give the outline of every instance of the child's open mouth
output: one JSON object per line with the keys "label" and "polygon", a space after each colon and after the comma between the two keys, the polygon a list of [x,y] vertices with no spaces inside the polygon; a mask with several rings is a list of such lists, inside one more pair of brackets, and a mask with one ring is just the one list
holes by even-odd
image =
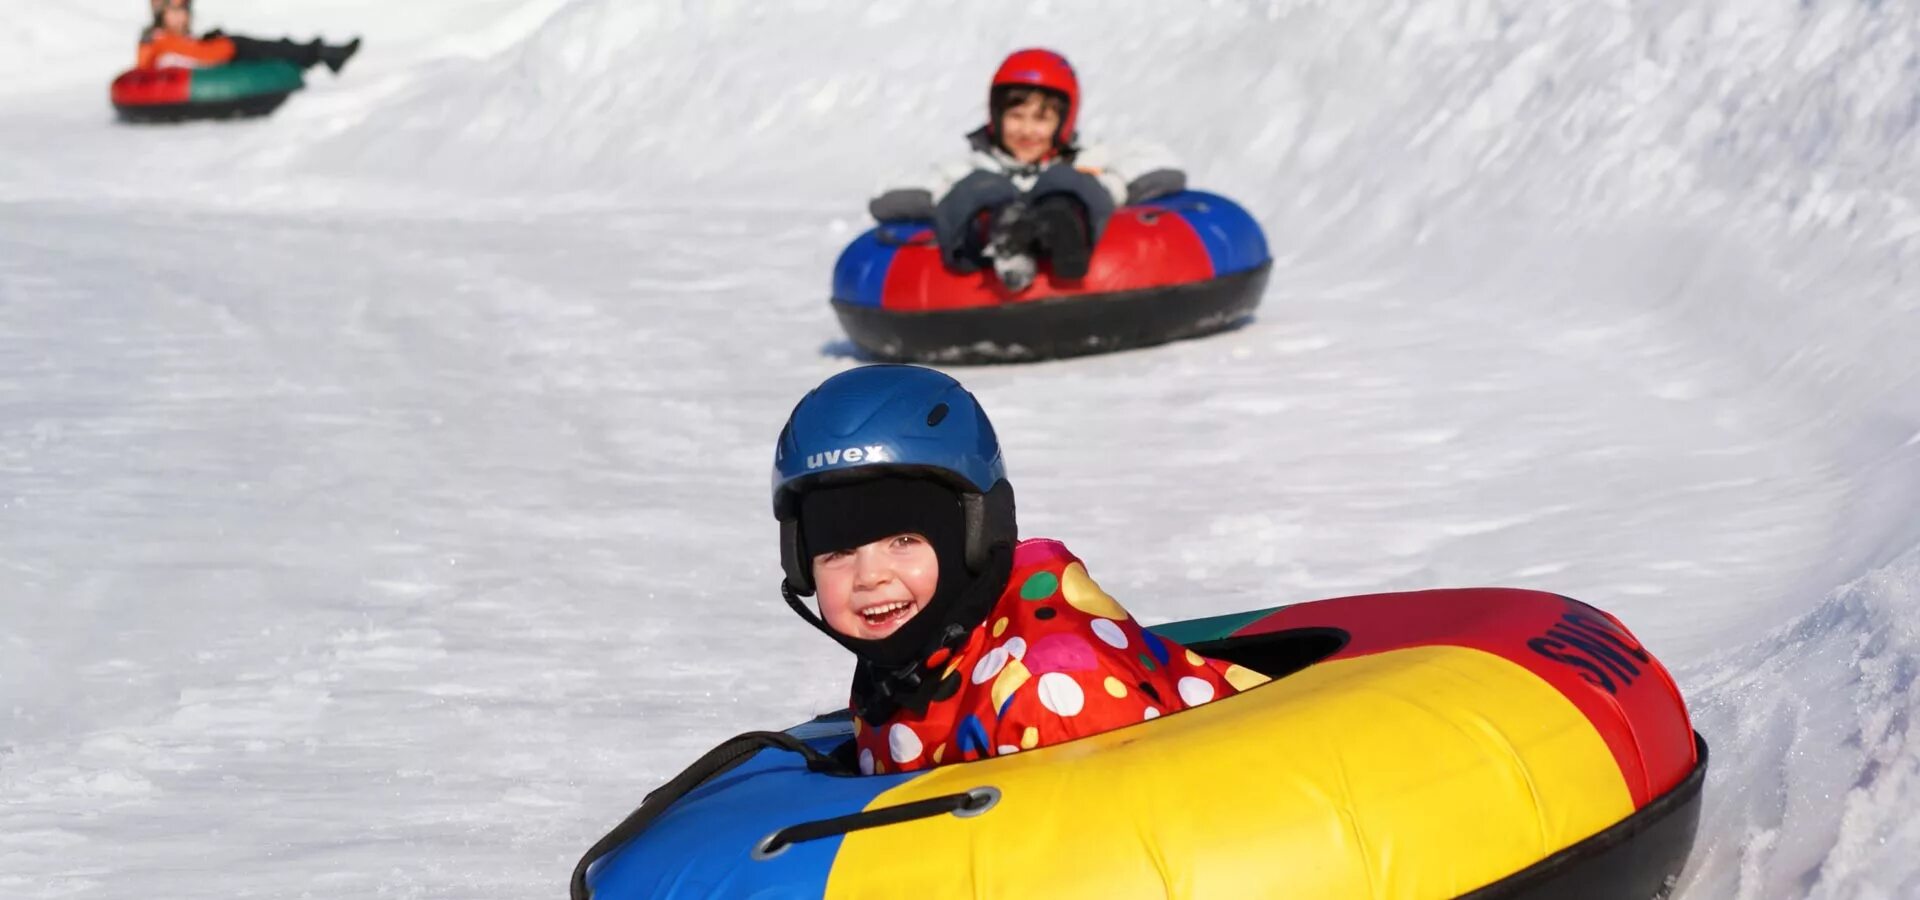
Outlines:
{"label": "child's open mouth", "polygon": [[913,614],[914,606],[913,601],[901,601],[867,608],[860,611],[861,618],[869,628],[882,629],[898,624]]}

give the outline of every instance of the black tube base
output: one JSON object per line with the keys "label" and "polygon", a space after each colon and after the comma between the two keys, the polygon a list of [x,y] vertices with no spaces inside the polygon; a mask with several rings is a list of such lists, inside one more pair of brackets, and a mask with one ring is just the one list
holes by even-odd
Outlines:
{"label": "black tube base", "polygon": [[918,312],[897,312],[833,301],[832,305],[850,339],[868,354],[882,361],[963,364],[1034,361],[1117,351],[1207,335],[1231,328],[1249,317],[1258,305],[1270,271],[1271,262],[1254,269],[1198,283],[1091,296],[1065,297],[965,310]]}

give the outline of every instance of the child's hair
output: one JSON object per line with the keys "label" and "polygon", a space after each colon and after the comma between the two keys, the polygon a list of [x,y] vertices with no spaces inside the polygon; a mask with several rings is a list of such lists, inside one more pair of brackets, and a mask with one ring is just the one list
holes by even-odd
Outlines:
{"label": "child's hair", "polygon": [[1044,104],[1063,120],[1067,114],[1068,99],[1058,92],[1044,88],[1024,85],[1004,85],[994,89],[991,94],[990,113],[996,129],[1007,110],[1021,106],[1035,96],[1041,97]]}
{"label": "child's hair", "polygon": [[161,29],[164,25],[164,14],[168,9],[176,7],[183,9],[190,15],[192,14],[192,0],[150,0],[150,5],[152,12],[152,20],[151,29]]}

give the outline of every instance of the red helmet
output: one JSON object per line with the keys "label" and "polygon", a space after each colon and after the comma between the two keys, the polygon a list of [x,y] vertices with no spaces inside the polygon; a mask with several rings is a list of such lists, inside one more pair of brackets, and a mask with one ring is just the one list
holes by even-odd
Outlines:
{"label": "red helmet", "polygon": [[992,93],[999,88],[1013,86],[1037,87],[1058,93],[1065,98],[1066,107],[1056,139],[1058,145],[1064,147],[1072,142],[1080,99],[1077,78],[1069,62],[1061,54],[1046,49],[1031,48],[1015,51],[1003,61],[993,76],[989,100],[989,133],[997,137],[998,121],[992,113]]}

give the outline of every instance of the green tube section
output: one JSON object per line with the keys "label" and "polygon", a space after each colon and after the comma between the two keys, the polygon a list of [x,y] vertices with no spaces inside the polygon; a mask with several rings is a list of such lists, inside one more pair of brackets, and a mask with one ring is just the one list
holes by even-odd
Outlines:
{"label": "green tube section", "polygon": [[240,100],[264,95],[290,93],[304,86],[301,70],[290,63],[276,60],[260,60],[234,63],[195,71],[190,82],[189,103],[213,103]]}
{"label": "green tube section", "polygon": [[1262,609],[1217,616],[1172,622],[1152,627],[1148,630],[1166,639],[1185,645],[1226,639],[1240,629],[1285,607],[1271,607]]}

